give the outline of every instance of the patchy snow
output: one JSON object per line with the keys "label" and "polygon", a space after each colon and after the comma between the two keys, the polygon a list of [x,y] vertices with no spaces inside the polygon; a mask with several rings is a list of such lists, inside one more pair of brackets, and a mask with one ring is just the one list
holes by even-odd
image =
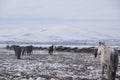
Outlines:
{"label": "patchy snow", "polygon": [[[0,80],[83,80],[100,80],[101,78],[101,70],[99,60],[99,58],[94,58],[94,55],[93,55],[89,53],[79,53],[61,52],[55,52],[54,55],[49,55],[47,51],[34,50],[32,55],[30,56],[23,56],[21,60],[17,60],[14,55],[14,51],[4,49],[0,49]],[[120,76],[120,63],[119,61],[119,65],[117,73],[117,77],[119,80]],[[105,73],[105,79],[106,77],[106,71]]]}

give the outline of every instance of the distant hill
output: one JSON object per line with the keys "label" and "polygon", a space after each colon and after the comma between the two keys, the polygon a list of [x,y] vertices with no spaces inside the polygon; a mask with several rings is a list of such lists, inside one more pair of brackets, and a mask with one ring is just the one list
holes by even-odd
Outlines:
{"label": "distant hill", "polygon": [[107,46],[108,45],[115,45],[120,46],[120,40],[118,39],[110,39],[108,40],[72,40],[60,41],[56,42],[58,41],[46,42],[36,42],[32,41],[34,42],[30,41],[0,41],[1,44],[48,44],[61,45],[97,45],[99,41],[105,42]]}

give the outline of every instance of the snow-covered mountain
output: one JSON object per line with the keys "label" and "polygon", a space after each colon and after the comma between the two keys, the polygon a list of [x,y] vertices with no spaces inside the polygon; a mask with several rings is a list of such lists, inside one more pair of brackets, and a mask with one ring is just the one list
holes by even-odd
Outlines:
{"label": "snow-covered mountain", "polygon": [[119,46],[120,46],[120,40],[118,39],[111,39],[107,40],[73,40],[63,41],[58,42],[60,41],[56,41],[48,42],[50,41],[46,42],[41,42],[27,41],[0,41],[1,44],[42,44],[47,45],[45,44],[49,45],[48,44],[52,45],[50,44],[59,45],[98,45],[98,42],[100,41],[105,42],[106,45]]}
{"label": "snow-covered mountain", "polygon": [[[120,27],[118,26],[114,27],[110,26],[111,27],[107,26],[105,27],[101,25],[103,24],[97,23],[99,24],[92,23],[87,24],[81,23],[82,24],[78,23],[60,24],[50,24],[42,25],[35,23],[37,24],[33,24],[33,23],[29,25],[27,24],[11,25],[0,25],[3,27],[0,30],[0,40],[1,42],[12,43],[17,43],[15,42],[24,43],[47,43],[52,44],[50,43],[59,44],[96,44],[100,41],[105,41],[108,45],[109,43],[113,44],[113,43],[118,45],[120,41],[120,35],[119,33]],[[110,25],[114,25],[114,23],[110,23]],[[117,24],[119,25],[119,23],[115,23],[115,25]],[[92,25],[94,24],[94,26]],[[34,26],[36,27],[33,27]],[[103,27],[100,27],[101,26]]]}

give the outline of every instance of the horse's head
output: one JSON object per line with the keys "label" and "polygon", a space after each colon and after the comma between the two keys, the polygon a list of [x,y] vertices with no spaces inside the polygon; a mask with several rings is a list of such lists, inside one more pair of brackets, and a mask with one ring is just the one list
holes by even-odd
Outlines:
{"label": "horse's head", "polygon": [[97,54],[102,54],[100,53],[104,51],[102,50],[104,50],[106,46],[105,47],[105,43],[99,42],[99,45],[97,49]]}

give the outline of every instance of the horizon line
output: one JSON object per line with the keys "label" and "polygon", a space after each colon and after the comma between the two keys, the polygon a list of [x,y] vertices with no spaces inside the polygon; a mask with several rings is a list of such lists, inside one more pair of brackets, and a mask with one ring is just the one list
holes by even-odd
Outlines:
{"label": "horizon line", "polygon": [[120,19],[71,19],[57,18],[0,18],[0,23],[5,22],[3,23],[10,22],[120,22]]}

